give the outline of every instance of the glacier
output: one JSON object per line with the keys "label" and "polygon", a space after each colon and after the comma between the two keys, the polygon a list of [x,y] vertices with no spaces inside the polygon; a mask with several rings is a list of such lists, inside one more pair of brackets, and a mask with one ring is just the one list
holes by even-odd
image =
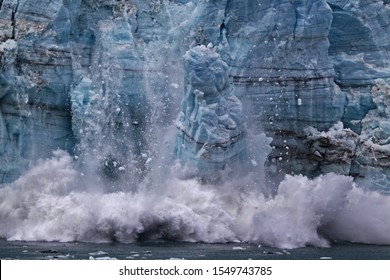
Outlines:
{"label": "glacier", "polygon": [[[113,232],[117,240],[130,241],[142,234],[153,232],[157,224],[164,225],[164,234],[173,239],[213,242],[243,241],[263,243],[283,247],[312,245],[325,246],[329,242],[316,231],[326,227],[328,235],[356,242],[390,243],[383,233],[388,231],[386,212],[390,190],[390,101],[390,59],[389,50],[390,2],[382,0],[128,0],[0,0],[0,220],[10,225],[0,235],[10,239],[74,241],[102,241]],[[92,207],[92,200],[115,207],[115,200],[124,207],[123,219],[113,210],[106,209],[114,218],[102,214],[93,221],[101,226],[95,235],[91,233],[92,223],[85,223],[85,229],[74,230],[76,222],[54,205],[63,198],[62,209],[75,208],[81,224],[94,212],[82,207],[83,203]],[[364,230],[371,213],[377,215],[383,226],[373,225],[371,231]],[[162,200],[161,206],[151,207],[146,197],[153,193]],[[60,219],[57,224],[37,219],[44,208],[50,209],[47,219]],[[288,218],[302,223],[300,231],[294,229]],[[298,217],[306,206],[310,213],[301,221]],[[302,204],[302,208],[283,208],[283,201],[290,205]],[[137,213],[133,223],[125,224],[132,212]],[[372,210],[362,214],[359,203]],[[227,190],[226,198],[218,192],[219,188]],[[20,215],[14,217],[11,210],[20,209]],[[29,198],[14,204],[25,193]],[[361,236],[354,235],[352,229],[360,229]],[[318,198],[329,196],[327,204]],[[280,228],[268,227],[280,221]],[[176,204],[178,208],[176,215],[171,210]],[[285,231],[292,233],[290,237],[282,236]],[[243,213],[247,214],[246,220],[239,220]],[[132,201],[134,206],[126,206],[126,201]],[[69,228],[69,232],[61,233],[63,227]],[[33,193],[35,188],[43,197]],[[214,197],[218,206],[211,204]]]}

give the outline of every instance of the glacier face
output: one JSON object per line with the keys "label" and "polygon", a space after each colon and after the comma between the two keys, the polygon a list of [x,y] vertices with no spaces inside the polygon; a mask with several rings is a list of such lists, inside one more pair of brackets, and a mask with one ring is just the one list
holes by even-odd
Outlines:
{"label": "glacier face", "polygon": [[[332,171],[361,178],[375,178],[379,187],[389,180],[390,173],[387,161],[389,130],[386,119],[389,71],[389,3],[381,0],[305,0],[257,0],[179,0],[172,1],[160,0],[139,1],[131,0],[56,0],[52,1],[2,0],[0,4],[0,163],[0,182],[13,181],[40,158],[48,157],[54,149],[66,150],[78,157],[81,165],[92,165],[91,174],[97,169],[110,178],[136,182],[142,179],[158,158],[165,157],[164,150],[174,150],[174,134],[172,126],[180,112],[181,99],[188,93],[184,54],[198,45],[212,44],[228,67],[229,93],[239,99],[242,109],[248,131],[256,135],[263,132],[272,139],[272,150],[268,156],[267,171],[274,178],[283,178],[285,173],[302,174],[313,176]],[[190,152],[192,145],[185,145]]]}

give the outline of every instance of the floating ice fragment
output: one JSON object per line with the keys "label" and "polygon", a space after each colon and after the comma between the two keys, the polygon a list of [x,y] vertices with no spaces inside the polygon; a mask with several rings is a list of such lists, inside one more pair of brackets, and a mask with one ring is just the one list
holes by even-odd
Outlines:
{"label": "floating ice fragment", "polygon": [[91,256],[108,255],[108,253],[103,251],[98,251],[96,252],[90,252],[89,255]]}
{"label": "floating ice fragment", "polygon": [[262,254],[274,254],[274,252],[270,251],[263,251]]}
{"label": "floating ice fragment", "polygon": [[117,258],[111,257],[105,256],[107,257],[100,257],[94,258],[92,256],[92,259],[91,258],[90,256],[90,260],[111,260],[117,260]]}
{"label": "floating ice fragment", "polygon": [[246,248],[240,247],[233,247],[232,250],[246,250]]}
{"label": "floating ice fragment", "polygon": [[70,254],[66,254],[68,255],[58,255],[53,258],[60,259],[68,259],[70,256]]}

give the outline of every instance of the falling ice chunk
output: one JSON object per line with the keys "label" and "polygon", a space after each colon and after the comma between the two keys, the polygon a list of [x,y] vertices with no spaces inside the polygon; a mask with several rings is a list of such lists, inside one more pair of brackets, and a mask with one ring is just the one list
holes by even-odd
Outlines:
{"label": "falling ice chunk", "polygon": [[245,248],[241,247],[233,247],[232,250],[247,250]]}
{"label": "falling ice chunk", "polygon": [[177,89],[179,88],[179,85],[177,83],[173,83],[169,85],[172,86],[170,87]]}
{"label": "falling ice chunk", "polygon": [[251,164],[255,167],[259,165],[258,164],[255,160],[251,160]]}
{"label": "falling ice chunk", "polygon": [[302,99],[299,98],[297,101],[298,102],[298,106],[301,106],[302,104]]}

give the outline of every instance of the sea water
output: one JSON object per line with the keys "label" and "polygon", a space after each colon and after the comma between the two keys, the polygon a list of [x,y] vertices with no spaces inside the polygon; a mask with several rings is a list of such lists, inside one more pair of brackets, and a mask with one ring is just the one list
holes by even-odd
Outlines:
{"label": "sea water", "polygon": [[343,243],[334,244],[328,248],[309,247],[293,249],[289,250],[248,244],[221,244],[187,243],[158,240],[159,241],[146,241],[129,244],[117,243],[102,244],[73,242],[69,243],[49,242],[23,242],[17,241],[11,242],[0,239],[0,259],[27,259],[32,260],[36,259],[45,260],[50,260],[55,259],[62,260],[76,260],[80,259],[99,260],[99,259],[138,260],[231,260],[235,259],[240,260],[247,260],[251,259],[256,260],[386,260],[390,259],[390,246],[381,246],[361,244]]}

